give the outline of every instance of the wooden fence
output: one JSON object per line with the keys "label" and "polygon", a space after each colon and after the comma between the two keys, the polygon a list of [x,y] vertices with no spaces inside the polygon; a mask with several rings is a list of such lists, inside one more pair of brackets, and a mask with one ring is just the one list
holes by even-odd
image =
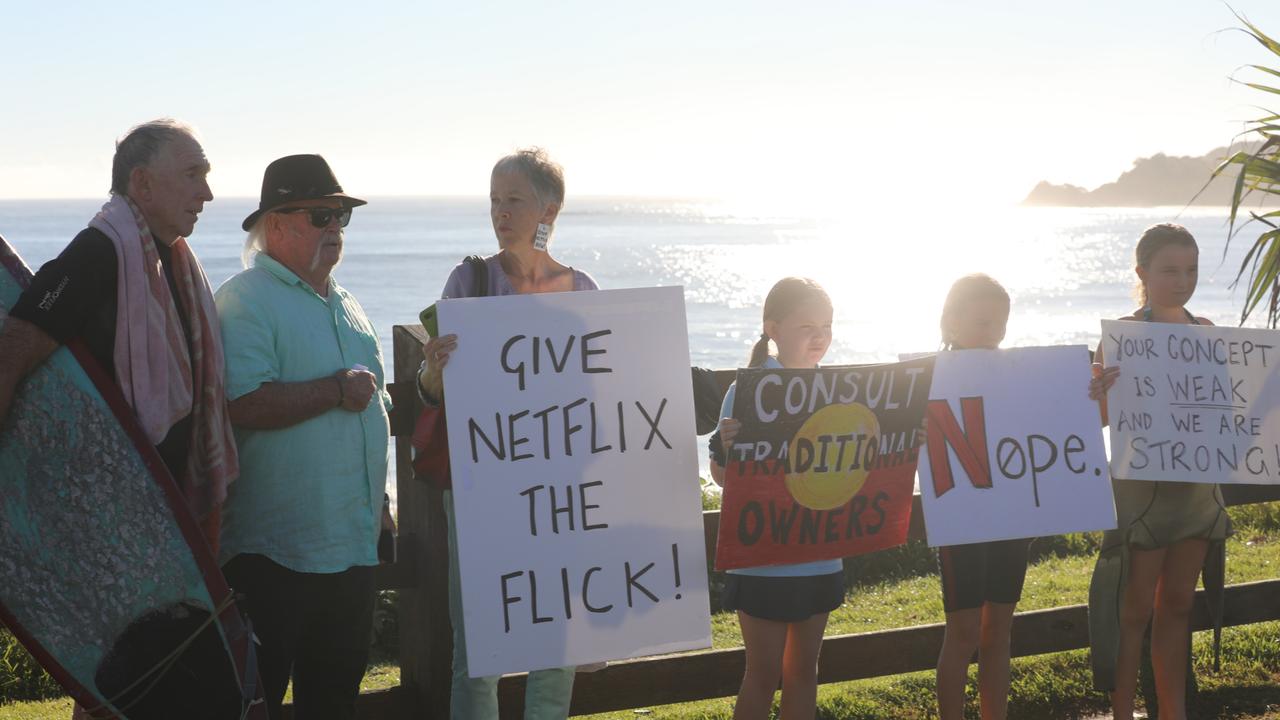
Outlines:
{"label": "wooden fence", "polygon": [[[441,492],[412,478],[410,436],[420,406],[414,387],[424,334],[418,326],[396,326],[393,330],[394,380],[389,387],[395,406],[390,425],[395,441],[400,537],[398,561],[378,568],[378,588],[399,590],[400,687],[361,694],[358,706],[360,718],[444,719],[448,717],[452,646],[447,594],[448,554]],[[576,677],[572,706],[575,715],[735,695],[743,673],[744,653],[741,647],[610,663],[606,669]],[[933,669],[942,640],[942,623],[876,632],[825,637],[819,668],[819,683],[837,682]],[[1012,656],[1020,657],[1084,648],[1088,646],[1087,611],[1083,604],[1015,614],[1012,636]],[[1224,627],[1280,619],[1280,579],[1226,587]],[[522,716],[525,675],[504,676],[498,686],[503,718]],[[1223,486],[1229,506],[1280,499],[1280,487]],[[720,513],[703,513],[708,555],[713,554]],[[1211,627],[1203,597],[1198,596],[1192,626],[1198,630]],[[923,519],[916,497],[910,537],[923,538]],[[718,373],[723,388],[732,379],[733,371]]]}

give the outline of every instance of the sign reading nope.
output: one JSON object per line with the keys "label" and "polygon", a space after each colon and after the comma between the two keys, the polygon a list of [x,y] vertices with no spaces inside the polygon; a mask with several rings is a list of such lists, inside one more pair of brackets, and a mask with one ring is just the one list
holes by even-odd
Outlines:
{"label": "sign reading nope.", "polygon": [[942,546],[1116,528],[1116,517],[1097,403],[1087,397],[1091,363],[1085,346],[950,351],[938,353],[928,408],[928,443],[920,461],[920,487],[929,545]]}
{"label": "sign reading nope.", "polygon": [[733,415],[742,425],[728,456],[715,565],[720,570],[855,556],[905,543],[909,523],[920,426],[928,396],[932,357],[894,364],[826,367],[811,369],[739,369],[734,392]]}
{"label": "sign reading nope.", "polygon": [[1280,374],[1275,371],[1280,358],[1280,333],[1270,330],[1127,321],[1102,321],[1102,345],[1105,365],[1120,368],[1120,377],[1108,393],[1112,453],[1111,470],[1115,478],[1174,481],[1263,484],[1280,484]]}
{"label": "sign reading nope.", "polygon": [[710,633],[703,532],[685,314],[681,287],[457,299],[439,302],[440,331],[459,335],[458,346],[444,372],[448,430],[468,666],[474,677],[709,647]]}

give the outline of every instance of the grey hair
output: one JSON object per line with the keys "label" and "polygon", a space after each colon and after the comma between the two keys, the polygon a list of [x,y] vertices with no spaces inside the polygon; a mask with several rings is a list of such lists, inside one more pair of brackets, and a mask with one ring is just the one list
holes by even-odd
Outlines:
{"label": "grey hair", "polygon": [[241,255],[242,265],[245,269],[253,268],[253,256],[267,251],[266,243],[267,221],[270,213],[264,213],[253,224],[247,234]]}
{"label": "grey hair", "polygon": [[[242,266],[246,269],[252,269],[255,255],[268,253],[267,241],[268,219],[272,213],[267,212],[260,216],[251,227],[246,236],[241,255]],[[314,271],[318,264],[321,247],[317,247],[309,269]]]}
{"label": "grey hair", "polygon": [[112,178],[110,192],[116,195],[123,195],[127,193],[130,175],[135,168],[146,166],[154,160],[162,149],[169,143],[182,137],[196,138],[196,130],[188,124],[171,118],[161,118],[134,126],[122,137],[117,141],[112,166]]}
{"label": "grey hair", "polygon": [[550,159],[546,151],[536,146],[519,150],[500,159],[493,168],[493,173],[515,171],[525,176],[531,183],[539,203],[543,205],[553,202],[559,207],[563,207],[565,192],[564,172],[562,167]]}

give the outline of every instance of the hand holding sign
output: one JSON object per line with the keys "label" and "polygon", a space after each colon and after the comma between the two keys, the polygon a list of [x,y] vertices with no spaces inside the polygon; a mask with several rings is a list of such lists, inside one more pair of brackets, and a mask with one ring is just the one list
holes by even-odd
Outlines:
{"label": "hand holding sign", "polygon": [[443,384],[442,373],[448,362],[452,352],[456,349],[458,339],[456,334],[450,334],[438,337],[432,335],[423,345],[422,350],[424,361],[418,377],[418,382],[428,397],[438,400],[443,400]]}
{"label": "hand holding sign", "polygon": [[1089,398],[1096,401],[1103,400],[1110,389],[1118,379],[1121,369],[1117,367],[1105,367],[1100,363],[1095,362],[1091,366],[1092,375],[1088,389]]}

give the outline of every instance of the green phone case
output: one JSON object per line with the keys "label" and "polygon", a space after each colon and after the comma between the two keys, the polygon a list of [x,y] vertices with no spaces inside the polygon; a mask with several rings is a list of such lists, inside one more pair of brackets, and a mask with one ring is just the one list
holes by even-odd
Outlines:
{"label": "green phone case", "polygon": [[437,337],[439,333],[437,311],[436,305],[434,303],[420,312],[419,318],[422,325],[430,337]]}

